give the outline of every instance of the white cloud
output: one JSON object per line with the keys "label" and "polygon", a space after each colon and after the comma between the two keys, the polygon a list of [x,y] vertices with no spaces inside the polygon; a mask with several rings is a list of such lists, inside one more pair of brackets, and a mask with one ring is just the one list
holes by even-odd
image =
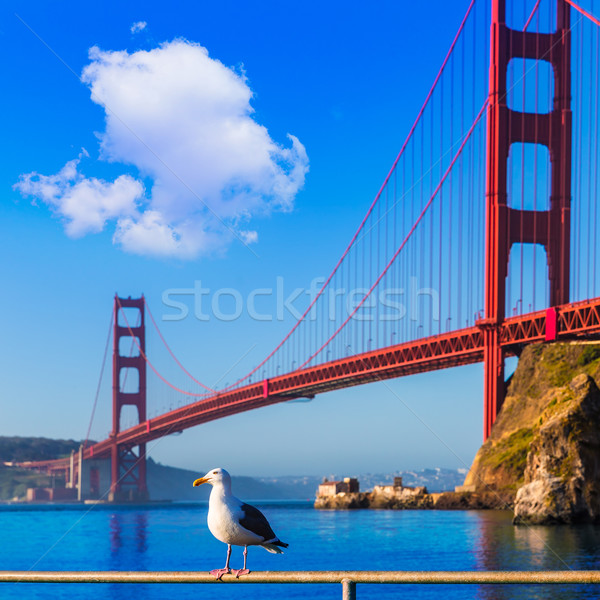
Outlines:
{"label": "white cloud", "polygon": [[72,237],[80,237],[89,233],[97,233],[103,230],[107,221],[136,213],[136,201],[144,195],[143,184],[128,175],[121,175],[113,183],[95,178],[86,178],[76,170],[81,159],[75,159],[68,162],[56,175],[46,176],[34,172],[22,176],[13,187],[25,195],[31,195],[47,204],[64,219],[66,233]]}
{"label": "white cloud", "polygon": [[253,217],[274,210],[290,210],[299,189],[303,186],[308,167],[308,159],[304,147],[296,137],[288,135],[290,146],[284,147],[272,140],[266,128],[253,120],[252,94],[245,77],[212,58],[203,46],[183,40],[175,40],[148,51],[103,51],[95,47],[90,50],[90,64],[83,70],[83,79],[90,87],[93,101],[105,108],[105,131],[99,134],[101,159],[131,166],[151,181],[151,188],[145,194],[141,181],[123,174],[113,182],[85,178],[77,172],[78,161],[70,161],[57,175],[45,176],[34,173],[22,176],[16,188],[49,204],[66,219],[67,233],[77,235],[100,231],[107,221],[115,221],[114,242],[128,251],[140,254],[192,258],[226,246],[233,238],[232,230],[245,243],[254,243],[258,232],[241,230],[239,226]]}
{"label": "white cloud", "polygon": [[147,27],[147,22],[143,21],[137,21],[139,22],[134,22],[130,28],[130,32],[133,34],[137,33],[143,30]]}

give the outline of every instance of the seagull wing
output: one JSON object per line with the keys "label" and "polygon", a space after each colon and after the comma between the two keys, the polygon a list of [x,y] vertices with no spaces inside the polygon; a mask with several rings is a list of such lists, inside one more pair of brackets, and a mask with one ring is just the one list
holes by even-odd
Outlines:
{"label": "seagull wing", "polygon": [[241,506],[243,516],[239,521],[244,528],[264,538],[264,542],[271,542],[278,539],[271,527],[266,518],[258,509],[251,505],[244,503]]}

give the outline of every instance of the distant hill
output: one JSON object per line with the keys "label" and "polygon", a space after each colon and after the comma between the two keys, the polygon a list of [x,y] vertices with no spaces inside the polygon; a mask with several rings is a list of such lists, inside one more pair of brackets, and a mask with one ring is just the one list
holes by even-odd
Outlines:
{"label": "distant hill", "polygon": [[45,460],[70,456],[72,450],[77,451],[83,441],[67,440],[59,440],[40,437],[12,437],[0,436],[0,463],[7,462],[20,462],[34,460]]}
{"label": "distant hill", "polygon": [[[11,500],[15,498],[24,498],[28,487],[49,487],[53,484],[50,477],[25,469],[17,468],[9,465],[13,463],[36,460],[45,460],[70,456],[72,450],[77,451],[82,442],[73,440],[60,440],[37,437],[0,436],[0,500]],[[60,486],[65,484],[60,478],[55,478],[55,484]]]}
{"label": "distant hill", "polygon": [[[16,497],[25,497],[27,487],[47,487],[52,484],[49,477],[24,469],[17,468],[9,464],[33,460],[45,460],[70,456],[72,450],[77,451],[82,442],[75,440],[58,440],[36,437],[14,437],[0,436],[0,500],[11,500]],[[166,466],[156,462],[150,458],[147,465],[147,479],[151,499],[159,500],[207,501],[210,491],[209,485],[194,489],[191,483],[208,469],[203,467],[195,471]],[[305,478],[305,483],[297,483],[304,478],[290,478],[290,481],[266,480],[241,476],[233,476],[233,485],[235,493],[245,499],[313,499],[319,478]],[[57,477],[56,485],[65,485]]]}
{"label": "distant hill", "polygon": [[28,487],[51,487],[51,478],[34,472],[29,470],[10,467],[6,467],[3,463],[0,463],[0,501],[9,501],[18,498],[25,498]]}
{"label": "distant hill", "polygon": [[[7,466],[3,463],[33,460],[44,460],[69,456],[72,450],[77,451],[82,442],[74,440],[58,440],[34,437],[0,437],[0,501],[25,496],[27,487],[46,487],[51,484],[48,477],[25,470]],[[246,477],[233,475],[233,491],[241,498],[251,500],[280,500],[293,499],[312,500],[323,477],[317,476]],[[147,468],[147,477],[150,497],[155,500],[207,501],[210,490],[210,486],[192,487],[193,481],[204,473],[204,465],[195,471],[162,465],[149,458]],[[389,474],[367,474],[358,476],[362,491],[371,490],[374,485],[391,483],[394,476],[402,476],[406,486],[424,485],[431,491],[450,490],[464,481],[464,470],[442,469],[438,468],[415,471],[400,471]],[[328,477],[338,479],[355,474],[347,473]]]}
{"label": "distant hill", "polygon": [[429,468],[429,469],[406,471],[399,471],[387,474],[370,474],[362,475],[358,477],[362,489],[366,491],[371,489],[376,485],[388,485],[393,483],[394,476],[402,476],[404,486],[426,486],[429,493],[454,490],[455,487],[462,484],[468,469]]}
{"label": "distant hill", "polygon": [[[207,501],[210,491],[210,486],[192,487],[193,481],[206,472],[202,468],[197,471],[188,470],[162,465],[149,459],[147,469],[148,485],[151,499],[202,501]],[[232,486],[234,494],[245,500],[290,499],[313,500],[320,478],[280,478],[266,479],[232,475]],[[306,480],[306,483],[297,483],[297,479]]]}
{"label": "distant hill", "polygon": [[[323,478],[316,476],[287,476],[254,478],[233,475],[233,489],[235,494],[244,499],[296,499],[313,500],[317,489]],[[190,500],[207,500],[210,489],[194,488],[190,485],[203,471],[196,472],[161,465],[150,460],[148,464],[148,480],[151,498],[159,499]],[[429,492],[448,491],[463,483],[467,469],[432,468],[415,471],[401,471],[385,474],[365,474],[357,476],[362,491],[371,490],[375,485],[392,484],[394,476],[402,476],[404,485],[409,486],[426,486]],[[339,480],[351,474],[341,474],[328,477]]]}
{"label": "distant hill", "polygon": [[[467,469],[429,468],[428,469],[399,471],[388,473],[370,473],[357,475],[351,472],[327,475],[328,479],[334,481],[350,476],[358,479],[361,491],[371,491],[375,485],[391,485],[396,477],[402,477],[404,486],[425,486],[429,492],[437,492],[454,490],[455,486],[463,484]],[[307,485],[315,490],[323,479],[318,477],[306,478],[285,478],[281,480],[297,480],[301,479],[310,480]]]}

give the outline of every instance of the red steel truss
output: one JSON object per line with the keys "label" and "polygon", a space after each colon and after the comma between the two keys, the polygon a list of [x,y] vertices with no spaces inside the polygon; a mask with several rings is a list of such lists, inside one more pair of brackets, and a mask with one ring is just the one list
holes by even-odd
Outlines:
{"label": "red steel truss", "polygon": [[[434,370],[481,362],[484,357],[486,321],[482,320],[477,326],[353,356],[261,381],[224,393],[219,393],[184,407],[174,410],[118,433],[115,439],[110,438],[84,450],[84,458],[110,457],[115,441],[119,448],[130,448],[144,444],[154,439],[223,417],[297,398],[310,397],[323,392]],[[600,336],[600,297],[591,300],[506,319],[499,329],[499,342],[505,355],[518,354],[523,345],[537,342],[582,339]],[[69,458],[59,460],[24,463],[21,465],[46,471],[60,471],[68,468]]]}
{"label": "red steel truss", "polygon": [[[217,393],[205,399],[167,413],[120,433],[116,442],[132,445],[149,441],[205,422],[257,408],[297,398],[308,397],[327,391],[429,371],[475,363],[483,361],[485,321],[477,326],[353,356],[261,381],[221,394]],[[600,335],[600,298],[506,319],[499,329],[500,345],[506,355],[518,354],[522,346],[529,343],[582,338]],[[109,439],[90,448],[84,457],[107,455],[110,444]]]}

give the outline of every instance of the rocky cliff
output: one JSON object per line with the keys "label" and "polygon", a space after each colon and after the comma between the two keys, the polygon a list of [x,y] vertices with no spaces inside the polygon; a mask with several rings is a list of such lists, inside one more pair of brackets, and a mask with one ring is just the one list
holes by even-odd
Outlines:
{"label": "rocky cliff", "polygon": [[518,489],[514,506],[515,522],[548,523],[599,522],[600,515],[600,392],[593,378],[583,372],[574,378],[565,388],[559,401],[544,413],[531,445],[524,474],[524,485]]}
{"label": "rocky cliff", "polygon": [[480,494],[504,499],[506,508],[514,504],[515,522],[538,523],[600,521],[600,392],[597,385],[600,380],[600,344],[562,343],[532,345],[524,349],[509,386],[506,399],[490,435],[477,454],[465,481],[464,489]]}

